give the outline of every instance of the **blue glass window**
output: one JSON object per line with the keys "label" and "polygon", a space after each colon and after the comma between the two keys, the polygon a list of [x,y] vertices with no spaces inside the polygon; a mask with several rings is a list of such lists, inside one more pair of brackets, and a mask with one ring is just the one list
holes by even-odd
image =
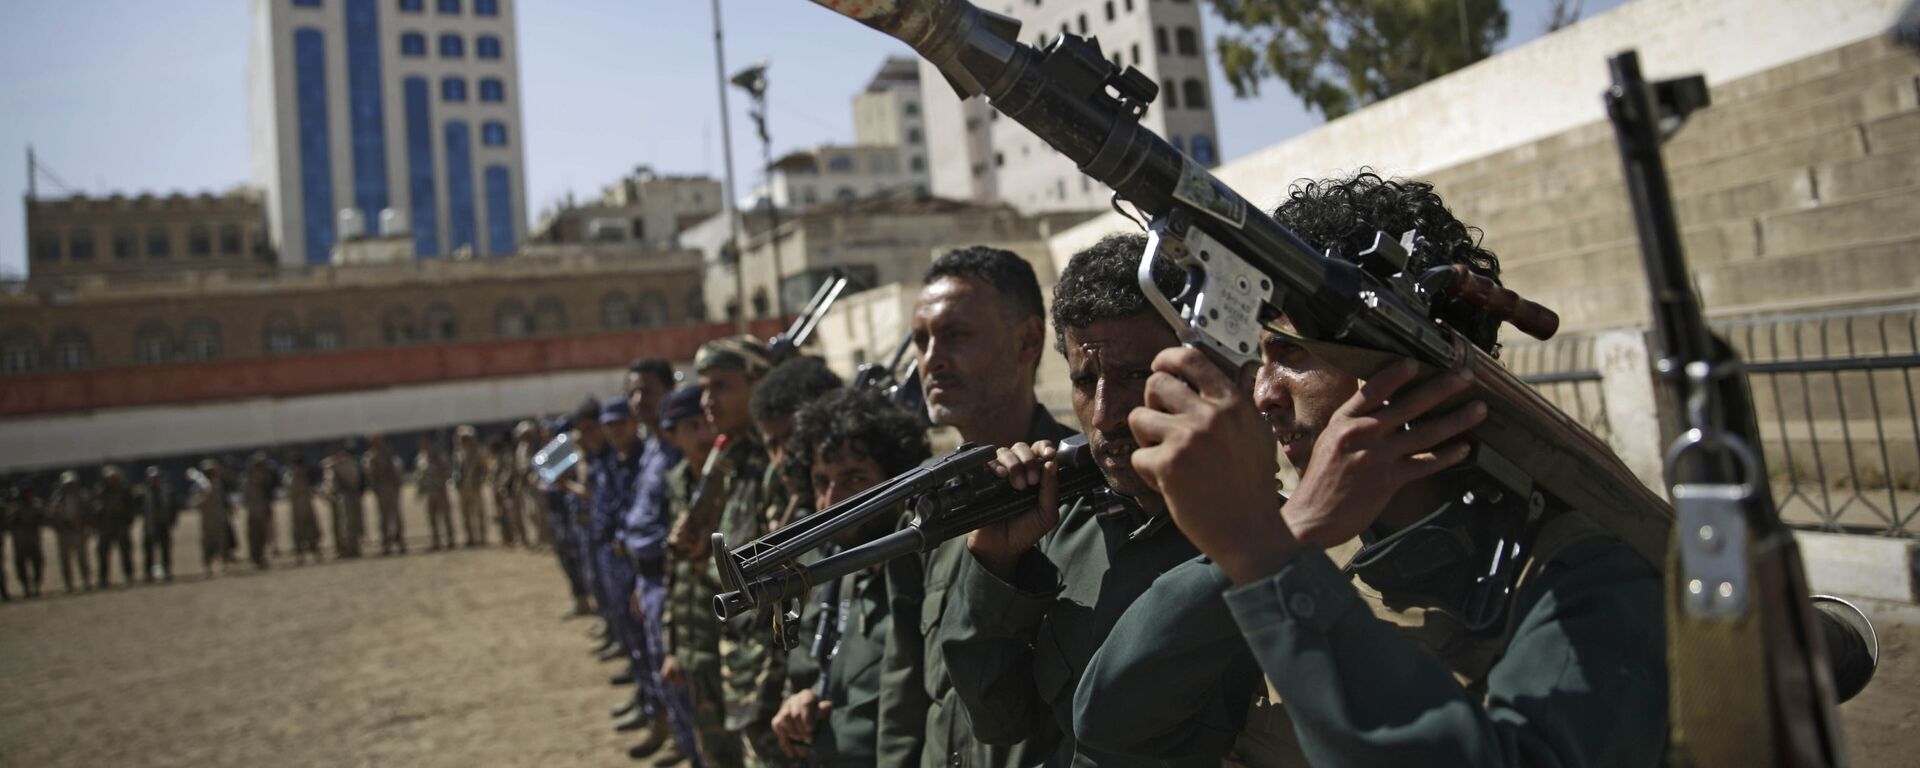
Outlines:
{"label": "blue glass window", "polygon": [[1216,162],[1215,150],[1211,138],[1206,134],[1194,134],[1191,138],[1190,142],[1192,158],[1203,165],[1212,167]]}
{"label": "blue glass window", "polygon": [[460,121],[450,121],[444,125],[447,185],[449,196],[449,251],[477,245],[475,198],[472,174],[473,166],[470,129],[467,123]]}
{"label": "blue glass window", "polygon": [[501,102],[505,99],[503,82],[498,79],[494,78],[483,78],[479,83],[479,97],[482,102]]}
{"label": "blue glass window", "polygon": [[466,83],[463,79],[456,77],[448,77],[442,80],[442,99],[451,102],[463,102],[467,100],[467,88]]}
{"label": "blue glass window", "polygon": [[501,43],[499,37],[492,35],[479,35],[476,40],[476,57],[483,59],[497,59],[501,57]]}
{"label": "blue glass window", "polygon": [[437,204],[434,166],[430,83],[424,76],[407,77],[403,83],[411,223],[416,257],[426,258],[439,255]]}
{"label": "blue glass window", "polygon": [[383,84],[381,73],[378,0],[346,0],[345,9],[348,74],[348,97],[352,146],[354,205],[360,209],[364,222],[376,223],[389,202]]}
{"label": "blue glass window", "polygon": [[513,219],[512,188],[509,171],[504,165],[488,165],[484,173],[488,238],[488,254],[494,256],[511,254],[515,248]]}
{"label": "blue glass window", "polygon": [[437,0],[437,8],[440,14],[459,14],[461,11],[461,4],[460,0]]}
{"label": "blue glass window", "polygon": [[304,220],[304,259],[309,264],[322,264],[330,261],[330,251],[335,239],[333,194],[329,147],[324,37],[320,29],[301,28],[294,31],[294,56],[301,194],[301,209]]}
{"label": "blue glass window", "polygon": [[424,0],[398,0],[398,8],[401,12],[412,13],[421,13],[424,8]]}
{"label": "blue glass window", "polygon": [[427,45],[425,36],[417,32],[406,32],[400,36],[400,51],[403,56],[414,57],[424,57],[427,52]]}
{"label": "blue glass window", "polygon": [[442,58],[459,58],[464,56],[464,39],[458,34],[449,33],[439,36],[439,53]]}
{"label": "blue glass window", "polygon": [[496,121],[490,121],[482,124],[482,143],[486,146],[498,147],[505,146],[508,142],[508,135],[507,128],[504,123]]}
{"label": "blue glass window", "polygon": [[497,16],[499,11],[498,6],[498,0],[474,0],[474,11],[477,16]]}
{"label": "blue glass window", "polygon": [[292,4],[296,7],[303,7],[316,8],[321,7],[322,3],[321,0],[292,0]]}

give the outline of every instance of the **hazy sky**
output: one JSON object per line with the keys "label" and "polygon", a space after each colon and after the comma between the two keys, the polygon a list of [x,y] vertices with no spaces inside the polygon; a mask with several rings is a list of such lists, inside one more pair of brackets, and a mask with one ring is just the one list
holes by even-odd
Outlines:
{"label": "hazy sky", "polygon": [[[91,194],[221,190],[249,182],[246,76],[250,2],[243,0],[7,0],[0,2],[0,189],[16,202],[26,194],[26,145],[70,187]],[[518,15],[529,216],[573,192],[585,198],[638,164],[664,172],[722,174],[710,3],[705,0],[520,0]],[[852,139],[851,99],[888,54],[909,54],[907,47],[801,0],[723,0],[728,70],[732,72],[762,58],[770,60],[771,127],[777,154],[783,150]],[[1221,153],[1227,161],[1320,124],[1279,83],[1271,83],[1256,100],[1235,100],[1215,64],[1216,113]],[[759,149],[741,98],[731,98],[737,181],[745,189],[757,182]],[[11,205],[0,212],[0,274],[24,272],[24,209]],[[1511,20],[1507,47],[1539,35],[1550,0],[1507,0]],[[1586,0],[1588,17],[1620,4],[1621,0]],[[1209,35],[1222,26],[1209,15]]]}

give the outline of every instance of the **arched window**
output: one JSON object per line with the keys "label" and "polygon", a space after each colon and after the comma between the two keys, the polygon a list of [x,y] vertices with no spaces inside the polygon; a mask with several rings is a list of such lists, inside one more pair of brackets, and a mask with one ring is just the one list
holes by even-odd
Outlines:
{"label": "arched window", "polygon": [[344,336],[339,315],[331,310],[324,310],[311,315],[311,346],[316,351],[329,351],[338,349],[344,345]]}
{"label": "arched window", "polygon": [[1165,28],[1156,26],[1154,30],[1155,44],[1155,49],[1158,54],[1167,54],[1170,52],[1169,43],[1169,37]]}
{"label": "arched window", "polygon": [[550,296],[537,299],[533,311],[533,331],[538,334],[553,334],[563,332],[568,328],[564,304],[558,299]]}
{"label": "arched window", "polygon": [[499,59],[502,55],[502,48],[500,39],[493,35],[481,35],[476,38],[476,56],[481,59]]}
{"label": "arched window", "polygon": [[112,236],[112,255],[117,260],[129,260],[135,258],[138,254],[138,235],[132,227],[121,227],[115,229]]}
{"label": "arched window", "polygon": [[602,297],[600,305],[603,328],[607,330],[620,330],[633,327],[635,318],[633,305],[625,295],[618,292],[609,292]]}
{"label": "arched window", "polygon": [[497,335],[503,338],[517,338],[527,336],[530,332],[530,320],[525,307],[520,301],[507,299],[497,303],[495,314]]}
{"label": "arched window", "polygon": [[465,80],[457,77],[447,77],[442,80],[442,97],[444,101],[453,102],[465,102],[467,98],[467,86]]}
{"label": "arched window", "polygon": [[449,306],[443,303],[436,302],[427,306],[422,315],[421,329],[424,340],[434,342],[448,342],[458,338],[458,327],[455,315]]}
{"label": "arched window", "polygon": [[284,312],[274,312],[267,317],[263,326],[264,352],[269,355],[286,355],[297,351],[299,345],[297,324],[292,316]]}
{"label": "arched window", "polygon": [[203,361],[215,359],[220,355],[221,348],[220,329],[216,322],[204,318],[189,319],[185,324],[183,334],[182,357],[188,361]]}
{"label": "arched window", "polygon": [[453,33],[446,33],[439,36],[439,55],[443,58],[460,58],[464,56],[464,40],[460,35]]}
{"label": "arched window", "polygon": [[410,344],[419,340],[419,335],[412,311],[400,306],[390,306],[383,311],[381,316],[382,338],[385,344],[392,346]]}
{"label": "arched window", "polygon": [[90,337],[84,331],[74,328],[65,328],[53,333],[51,345],[51,361],[53,369],[61,371],[73,371],[84,370],[91,367],[93,361]]}
{"label": "arched window", "polygon": [[686,302],[688,320],[692,322],[706,322],[706,307],[704,301],[704,289],[697,286],[689,290]]}
{"label": "arched window", "polygon": [[1199,49],[1196,32],[1192,27],[1181,26],[1176,28],[1175,35],[1176,50],[1180,55],[1195,56],[1199,54]]}
{"label": "arched window", "polygon": [[669,321],[667,302],[661,294],[651,291],[643,291],[638,296],[636,314],[640,326],[649,328],[667,325]]}
{"label": "arched window", "polygon": [[146,249],[148,258],[160,259],[169,257],[171,252],[171,234],[166,227],[156,225],[148,228]]}
{"label": "arched window", "polygon": [[219,250],[222,255],[236,255],[240,253],[242,248],[242,239],[239,225],[231,223],[221,224],[218,232]]}
{"label": "arched window", "polygon": [[427,53],[427,44],[425,34],[410,31],[402,34],[400,38],[400,53],[406,57],[424,57]]}
{"label": "arched window", "polygon": [[33,245],[33,259],[38,262],[56,262],[61,259],[62,245],[57,232],[34,232],[32,237]]}
{"label": "arched window", "polygon": [[1169,79],[1161,82],[1160,92],[1162,101],[1168,110],[1176,109],[1179,107],[1178,92],[1176,85],[1176,81]]}
{"label": "arched window", "polygon": [[190,226],[188,232],[188,254],[195,257],[206,257],[212,253],[212,238],[208,228],[205,224],[196,223]]}
{"label": "arched window", "polygon": [[400,12],[407,13],[422,13],[424,6],[424,0],[398,0],[398,8]]}
{"label": "arched window", "polygon": [[1184,81],[1182,99],[1189,109],[1206,109],[1208,102],[1204,84],[1198,78],[1190,78]]}
{"label": "arched window", "polygon": [[150,365],[171,362],[174,357],[174,339],[170,330],[162,320],[151,319],[139,324],[134,335],[134,359],[137,364]]}
{"label": "arched window", "polygon": [[498,0],[474,0],[474,15],[488,17],[497,16],[499,12]]}
{"label": "arched window", "polygon": [[504,82],[496,78],[484,78],[479,81],[479,99],[484,102],[501,102],[505,100]]}
{"label": "arched window", "polygon": [[0,373],[11,374],[20,374],[31,373],[39,369],[41,362],[41,350],[37,336],[29,329],[13,329],[0,338]]}
{"label": "arched window", "polygon": [[89,261],[93,259],[95,252],[93,232],[90,228],[78,227],[71,230],[69,236],[69,259],[73,261]]}
{"label": "arched window", "polygon": [[1193,135],[1191,139],[1191,155],[1195,161],[1207,166],[1212,166],[1218,161],[1212,139],[1206,134],[1202,133]]}
{"label": "arched window", "polygon": [[483,145],[497,147],[505,146],[508,142],[507,127],[503,122],[495,121],[489,121],[482,124],[481,131]]}
{"label": "arched window", "polygon": [[437,8],[439,13],[444,14],[453,14],[458,15],[461,11],[461,4],[460,0],[437,0]]}

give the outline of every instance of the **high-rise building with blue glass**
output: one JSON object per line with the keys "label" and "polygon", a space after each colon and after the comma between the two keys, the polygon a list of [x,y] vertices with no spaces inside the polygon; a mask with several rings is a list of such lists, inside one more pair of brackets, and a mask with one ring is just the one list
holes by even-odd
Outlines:
{"label": "high-rise building with blue glass", "polygon": [[525,238],[527,219],[513,0],[254,0],[250,81],[253,176],[264,192],[271,242],[282,265],[327,264],[337,241],[355,234],[410,237],[416,258],[431,259],[466,253],[478,257],[510,255]]}

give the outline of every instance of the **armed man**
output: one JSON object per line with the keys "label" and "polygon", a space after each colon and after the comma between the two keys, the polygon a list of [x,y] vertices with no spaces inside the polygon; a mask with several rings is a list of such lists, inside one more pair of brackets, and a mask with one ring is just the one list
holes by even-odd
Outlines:
{"label": "armed man", "polygon": [[470,425],[461,425],[455,431],[455,449],[452,480],[458,492],[459,513],[467,547],[485,546],[486,541],[485,500],[487,482],[486,459],[475,428]]}
{"label": "armed man", "polygon": [[[1083,679],[1078,722],[1087,740],[1136,754],[1169,755],[1207,738],[1205,724],[1232,713],[1183,701],[1179,711],[1124,708],[1122,697],[1228,673],[1242,638],[1285,711],[1270,709],[1248,729],[1261,763],[1330,765],[1654,765],[1664,754],[1667,703],[1660,574],[1634,550],[1595,521],[1608,510],[1552,513],[1530,524],[1527,503],[1468,465],[1470,431],[1486,417],[1484,403],[1446,404],[1471,382],[1446,372],[1419,383],[1410,361],[1389,361],[1364,381],[1335,369],[1280,328],[1262,335],[1262,365],[1235,378],[1194,349],[1169,349],[1156,357],[1144,404],[1128,420],[1141,445],[1133,461],[1143,480],[1163,494],[1172,517],[1206,556],[1169,572],[1128,612]],[[1417,233],[1410,270],[1455,263],[1497,280],[1499,264],[1443,206],[1428,184],[1361,176],[1297,186],[1275,217],[1309,242],[1350,260],[1371,244],[1377,231]],[[1492,353],[1499,322],[1463,302],[1443,298],[1430,315]],[[1499,552],[1516,548],[1522,561],[1512,592],[1477,592],[1476,582]],[[1275,494],[1275,441],[1303,479],[1285,503]],[[1361,546],[1338,563],[1328,551],[1357,540]]]}
{"label": "armed man", "polygon": [[[1051,762],[1058,765],[1097,766],[1162,764],[1110,754],[1082,742],[1073,731],[1073,703],[1080,675],[1124,611],[1161,574],[1199,553],[1167,516],[1164,502],[1131,467],[1134,439],[1126,418],[1142,402],[1152,359],[1179,340],[1142,295],[1136,275],[1144,237],[1116,234],[1073,256],[1054,291],[1054,338],[1070,369],[1072,406],[1110,492],[1058,500],[1052,443],[1018,444],[1002,450],[994,468],[1018,488],[1039,488],[1036,508],[971,533],[940,635],[953,685],[965,707],[977,739],[990,744],[1010,744],[1029,737],[1050,721],[1062,734]],[[1155,261],[1152,277],[1162,291],[1177,292],[1182,276],[1169,262]],[[1254,679],[1217,694],[1250,702]],[[1189,756],[1195,764],[1219,764],[1225,749]],[[1145,698],[1130,703],[1143,709],[1159,702]]]}
{"label": "armed man", "polygon": [[[1041,291],[1031,265],[1012,252],[979,246],[944,253],[928,270],[911,319],[912,339],[918,356],[920,383],[932,423],[955,428],[964,442],[1006,447],[1018,442],[1059,441],[1075,432],[1055,421],[1034,396],[1034,381],[1047,340]],[[888,765],[1013,767],[1037,765],[1046,759],[1058,736],[1050,723],[1041,723],[1031,739],[1012,745],[990,745],[977,740],[952,683],[938,633],[945,622],[951,588],[967,555],[964,539],[955,538],[925,556],[900,558],[888,564],[888,587],[895,602],[919,604],[920,614],[892,622],[887,642],[880,702],[879,763]]]}
{"label": "armed man", "polygon": [[[836,609],[814,616],[814,633],[828,633],[814,648],[795,648],[789,678],[796,691],[784,701],[772,724],[787,754],[817,766],[879,766],[879,711],[882,682],[881,662],[891,625],[897,620],[919,621],[918,611],[896,616],[895,607],[918,607],[892,599],[880,565],[844,576],[823,594],[838,596]],[[799,411],[787,446],[785,471],[808,478],[814,507],[822,510],[925,462],[931,453],[920,422],[876,393],[865,389],[842,389],[826,395]],[[896,522],[887,516],[875,516],[823,548],[828,554],[840,547],[865,542],[890,532]]]}
{"label": "armed man", "polygon": [[629,756],[636,759],[648,757],[672,741],[670,752],[657,762],[673,765],[698,752],[691,707],[677,689],[667,690],[657,676],[666,652],[660,625],[666,597],[666,539],[671,525],[667,477],[669,470],[683,459],[679,450],[661,437],[660,405],[673,386],[672,366],[662,359],[650,358],[637,361],[628,368],[626,400],[639,428],[641,458],[637,468],[631,500],[624,512],[616,538],[616,550],[628,561],[632,574],[624,593],[637,621],[634,639],[641,644],[635,674],[646,679],[641,688],[652,692],[654,712],[653,727],[645,741],[629,750]]}
{"label": "armed man", "polygon": [[142,545],[145,580],[150,583],[159,578],[171,582],[173,578],[172,551],[172,536],[179,509],[171,485],[165,480],[158,466],[147,466],[142,481],[135,490],[138,514],[142,524]]}
{"label": "armed man", "polygon": [[110,465],[103,468],[98,498],[98,535],[96,552],[98,559],[98,586],[103,589],[108,587],[113,551],[117,547],[124,581],[129,585],[133,584],[132,527],[137,510],[133,486],[118,467]]}
{"label": "armed man", "polygon": [[349,445],[342,445],[322,461],[323,482],[332,510],[332,529],[337,558],[358,558],[361,553],[364,513],[362,502],[362,473]]}
{"label": "armed man", "polygon": [[[95,519],[94,505],[75,471],[67,470],[60,475],[58,484],[50,496],[47,508],[47,519],[56,532],[57,551],[63,586],[68,593],[90,588],[87,540]],[[76,567],[78,572],[78,587],[73,577]]]}
{"label": "armed man", "polygon": [[295,454],[284,473],[283,482],[287,490],[289,504],[294,555],[296,563],[304,563],[309,556],[317,563],[321,558],[320,550],[321,530],[314,506],[315,489],[311,469],[305,455]]}
{"label": "armed man", "polygon": [[690,504],[714,444],[714,434],[700,406],[703,390],[696,384],[674,391],[660,408],[660,426],[663,438],[680,450],[683,459],[668,471],[668,500],[675,531],[683,531],[697,545],[694,550],[673,549],[667,601],[662,614],[663,642],[668,652],[659,671],[664,688],[685,690],[691,701],[699,753],[706,765],[727,768],[744,765],[743,746],[737,734],[727,730],[719,639],[721,626],[711,607],[720,586],[706,551],[712,527],[701,528],[690,518]]}
{"label": "armed man", "polygon": [[243,502],[247,518],[247,537],[249,558],[258,570],[268,568],[268,549],[271,541],[273,492],[276,478],[267,455],[263,452],[255,452],[250,456],[241,484]]}
{"label": "armed man", "polygon": [[[723,501],[715,531],[726,533],[728,541],[751,541],[769,530],[769,510],[785,510],[786,496],[760,438],[753,428],[749,406],[755,388],[770,366],[766,349],[749,337],[731,337],[706,343],[696,355],[695,366],[702,392],[702,407],[717,436],[727,440],[720,459],[727,471],[704,479],[702,494],[717,494]],[[785,763],[786,759],[770,727],[784,682],[784,655],[778,653],[761,627],[744,623],[723,625],[720,641],[728,730],[738,735],[750,748],[745,756],[748,765]],[[681,537],[680,548],[693,551],[685,535]],[[705,505],[696,500],[696,514]]]}
{"label": "armed man", "polygon": [[30,598],[39,596],[44,579],[44,559],[41,529],[46,521],[44,510],[32,487],[20,481],[9,488],[7,502],[10,507],[6,532],[13,546],[13,566],[15,575],[20,582],[23,595]]}
{"label": "armed man", "polygon": [[365,482],[374,495],[382,555],[405,554],[404,523],[401,511],[401,494],[404,472],[402,461],[390,448],[384,435],[376,433],[367,436],[369,448],[362,458]]}
{"label": "armed man", "polygon": [[602,435],[609,449],[593,465],[590,538],[593,543],[596,570],[601,580],[599,593],[603,617],[625,655],[624,671],[613,679],[615,685],[634,685],[632,717],[616,726],[620,732],[629,732],[653,726],[653,736],[663,742],[667,736],[666,711],[660,700],[654,678],[659,663],[650,657],[641,625],[631,609],[635,580],[634,565],[627,555],[621,542],[625,515],[634,503],[646,447],[639,439],[636,420],[625,395],[609,397],[602,402],[599,419]]}
{"label": "armed man", "polygon": [[416,491],[425,508],[430,530],[430,550],[436,551],[454,546],[454,528],[452,518],[452,503],[449,486],[452,476],[452,468],[449,457],[431,438],[423,437],[419,440],[415,473]]}

